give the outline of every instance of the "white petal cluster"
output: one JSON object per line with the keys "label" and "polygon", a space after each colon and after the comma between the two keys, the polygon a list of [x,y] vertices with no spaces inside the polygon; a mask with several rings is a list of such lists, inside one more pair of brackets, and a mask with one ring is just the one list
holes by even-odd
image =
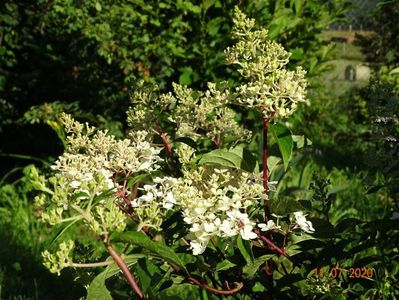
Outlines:
{"label": "white petal cluster", "polygon": [[145,140],[143,136],[137,135],[135,140],[123,139],[125,140],[116,140],[114,136],[108,135],[106,131],[100,131],[94,132],[94,128],[82,124],[74,120],[68,115],[63,115],[64,123],[68,133],[68,148],[58,159],[52,167],[55,170],[68,182],[71,192],[88,192],[90,183],[95,182],[97,185],[96,192],[111,189],[117,185],[113,180],[113,176],[116,172],[121,171],[132,173],[143,171],[148,172],[158,169],[157,162],[162,159],[158,156],[159,151],[154,148]]}
{"label": "white petal cluster", "polygon": [[307,233],[311,233],[315,232],[315,230],[312,223],[306,219],[306,215],[301,211],[297,212],[294,212],[293,215],[293,220],[300,229]]}
{"label": "white petal cluster", "polygon": [[269,221],[265,224],[266,223],[260,223],[259,222],[258,227],[261,228],[261,231],[269,231],[281,229],[281,226],[276,225],[276,223],[272,220],[267,220]]}
{"label": "white petal cluster", "polygon": [[165,209],[171,210],[176,204],[176,200],[172,191],[173,186],[177,184],[177,179],[172,177],[165,177],[161,178],[157,177],[152,180],[156,184],[151,185],[147,184],[142,187],[143,194],[139,197],[133,200],[131,204],[133,208],[140,207],[144,207],[149,205],[149,203],[154,202],[158,203],[158,205]]}
{"label": "white petal cluster", "polygon": [[138,230],[144,227],[152,227],[158,230],[164,219],[167,212],[175,208],[177,201],[173,193],[173,188],[178,182],[177,178],[169,177],[157,177],[153,179],[154,184],[147,184],[140,188],[142,195],[130,202],[133,209],[132,217],[138,221]]}
{"label": "white petal cluster", "polygon": [[175,187],[174,191],[178,204],[182,210],[184,222],[190,225],[191,239],[190,243],[194,256],[204,252],[210,239],[215,236],[224,237],[231,237],[239,235],[244,239],[253,239],[257,237],[253,231],[254,223],[249,218],[245,210],[250,206],[259,201],[264,197],[262,184],[254,181],[248,173],[236,170],[220,169],[207,169],[203,167],[199,167],[198,169],[185,172],[184,177],[179,180],[179,184]]}

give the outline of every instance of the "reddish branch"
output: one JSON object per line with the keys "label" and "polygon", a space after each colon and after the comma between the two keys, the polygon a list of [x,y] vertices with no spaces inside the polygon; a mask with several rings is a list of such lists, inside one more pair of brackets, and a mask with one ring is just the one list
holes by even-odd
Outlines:
{"label": "reddish branch", "polygon": [[107,249],[110,254],[115,262],[121,270],[124,276],[128,282],[132,289],[140,299],[141,299],[145,298],[143,293],[140,289],[137,283],[133,277],[126,264],[123,260],[117,253],[114,249],[110,244],[107,244]]}
{"label": "reddish branch", "polygon": [[123,189],[124,190],[120,190],[116,191],[116,195],[117,195],[123,199],[127,206],[128,204],[129,208],[131,205],[131,201],[127,198],[126,193],[127,192]]}
{"label": "reddish branch", "polygon": [[184,272],[177,266],[173,264],[171,264],[171,266],[176,272],[181,274],[185,276],[188,281],[192,284],[196,285],[214,294],[221,295],[232,295],[238,293],[243,287],[244,286],[242,282],[235,282],[235,288],[226,290],[221,290],[211,287],[204,282],[197,279]]}
{"label": "reddish branch", "polygon": [[[268,127],[269,119],[266,117],[264,117],[263,120],[263,182],[265,194],[268,194],[269,189],[268,186],[268,176],[267,161],[268,157],[267,148],[267,143],[268,139],[267,137],[268,131]],[[266,200],[265,205],[269,205],[270,204],[266,203],[270,201]]]}
{"label": "reddish branch", "polygon": [[211,292],[212,293],[220,295],[232,295],[240,291],[243,287],[244,286],[242,282],[235,282],[236,287],[232,289],[226,290],[221,290],[213,288],[209,286],[205,283],[198,280],[190,276],[186,278],[191,283],[199,286]]}
{"label": "reddish branch", "polygon": [[258,230],[254,230],[254,231],[262,241],[266,243],[269,247],[280,254],[284,256],[290,260],[291,260],[291,257],[281,248],[276,245],[271,241],[269,239],[262,235],[261,234]]}
{"label": "reddish branch", "polygon": [[176,162],[176,158],[174,157],[172,148],[167,138],[166,137],[166,133],[164,132],[163,131],[160,135],[161,137],[165,148],[168,153],[169,157],[171,158],[173,162]]}
{"label": "reddish branch", "polygon": [[[267,147],[268,137],[268,127],[269,121],[268,117],[264,116],[263,119],[263,181],[264,191],[267,196],[269,191],[268,182],[268,168],[267,164],[268,156]],[[270,200],[265,200],[264,203],[264,207],[266,219],[267,220],[271,217],[270,211],[270,207],[271,203]]]}

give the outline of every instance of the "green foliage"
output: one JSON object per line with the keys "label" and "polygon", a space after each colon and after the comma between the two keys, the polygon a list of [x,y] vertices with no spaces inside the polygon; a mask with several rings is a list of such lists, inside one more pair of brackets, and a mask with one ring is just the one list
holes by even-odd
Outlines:
{"label": "green foliage", "polygon": [[[118,264],[96,265],[89,271],[64,271],[58,281],[39,265],[41,251],[48,249],[47,262],[58,259],[70,268],[96,261],[111,263],[107,247],[112,246],[125,262],[148,299],[217,299],[211,289],[226,290],[238,289],[240,293],[223,299],[308,298],[394,298],[398,296],[397,220],[390,220],[397,191],[397,159],[396,142],[386,140],[386,136],[397,137],[397,125],[373,123],[379,117],[396,117],[397,95],[392,84],[397,78],[391,66],[381,73],[381,81],[370,86],[366,93],[352,92],[351,103],[344,95],[338,102],[325,92],[318,81],[332,48],[317,35],[331,22],[341,18],[348,1],[307,1],[289,0],[251,1],[101,1],[37,1],[27,3],[10,1],[0,5],[0,129],[6,130],[18,124],[48,124],[67,151],[55,164],[55,174],[46,169],[27,168],[20,181],[11,183],[21,169],[11,170],[0,182],[0,235],[10,247],[2,248],[0,263],[0,296],[51,299],[55,297],[82,297],[86,285],[88,299],[135,299],[135,295],[121,274]],[[283,123],[270,124],[268,169],[272,217],[265,219],[260,169],[262,112],[247,108],[263,99],[264,88],[256,93],[244,89],[260,86],[256,79],[268,73],[262,49],[255,46],[252,59],[240,59],[250,52],[244,47],[238,51],[239,71],[225,65],[223,49],[232,44],[228,33],[233,29],[232,12],[236,3],[257,22],[248,43],[272,45],[267,54],[284,66],[289,55],[276,51],[275,42],[265,42],[262,28],[267,28],[269,38],[283,44],[290,54],[287,75],[300,64],[306,69],[310,83],[309,104],[296,116]],[[349,278],[351,267],[374,268],[373,279]],[[133,129],[124,140],[123,115],[130,96],[134,99],[128,114],[128,124]],[[67,122],[59,116],[65,111],[104,130],[97,130],[83,123]],[[57,258],[57,245],[74,239],[71,250]],[[36,219],[36,214],[55,225],[52,232]],[[333,278],[331,271],[338,266],[347,269],[340,278]],[[223,201],[236,205],[235,211],[218,210]],[[33,157],[5,149],[12,156],[21,160]],[[38,159],[46,166],[55,159],[46,154]],[[369,154],[374,165],[364,164],[362,152]],[[279,103],[263,111],[276,111],[288,103]],[[244,93],[255,101],[243,107]],[[274,100],[292,101],[287,95],[277,95]],[[130,95],[132,83],[140,90]],[[143,159],[150,151],[155,161]],[[293,75],[288,83],[301,79]],[[47,193],[43,197],[32,188]],[[144,78],[145,85],[135,83]],[[49,282],[58,284],[48,289]],[[284,82],[276,80],[281,89]],[[36,195],[36,207],[31,200]],[[163,151],[154,150],[163,145]],[[71,282],[71,273],[77,281]]]}
{"label": "green foliage", "polygon": [[284,166],[284,168],[286,171],[291,157],[293,149],[293,142],[292,135],[289,129],[284,126],[281,124],[274,124],[270,126],[270,131],[273,137],[277,142],[282,158]]}
{"label": "green foliage", "polygon": [[165,245],[163,245],[159,242],[154,242],[149,239],[144,233],[140,232],[120,232],[122,233],[117,233],[111,236],[111,241],[120,242],[130,243],[139,247],[143,248],[144,252],[147,251],[149,252],[149,255],[157,257],[163,259],[169,263],[175,265],[185,272],[187,271],[183,263],[178,256],[174,253],[173,249],[170,248]]}

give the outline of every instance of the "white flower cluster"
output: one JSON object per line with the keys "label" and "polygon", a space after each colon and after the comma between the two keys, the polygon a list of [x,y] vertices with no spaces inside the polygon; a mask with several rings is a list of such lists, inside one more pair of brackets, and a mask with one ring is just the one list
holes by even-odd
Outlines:
{"label": "white flower cluster", "polygon": [[[311,233],[315,232],[313,225],[310,221],[306,219],[306,215],[301,211],[297,211],[299,212],[294,212],[290,217],[291,225],[293,225],[292,229],[298,228],[307,233]],[[278,225],[278,220],[283,217],[272,214],[273,216],[277,218],[277,225],[271,218],[266,224],[264,223],[259,223],[258,226],[261,230],[262,231],[276,231],[281,230],[281,226]]]}
{"label": "white flower cluster", "polygon": [[298,102],[305,102],[306,88],[307,84],[304,78],[306,72],[299,67],[294,71],[289,71],[284,68],[288,63],[290,54],[278,43],[268,40],[266,29],[254,30],[255,22],[253,19],[249,19],[236,6],[234,17],[234,23],[233,34],[239,40],[236,44],[225,51],[227,63],[238,65],[238,71],[243,77],[247,78],[248,82],[236,88],[235,97],[237,103],[252,108],[258,108],[267,118],[276,117],[286,117],[292,114],[296,110]]}
{"label": "white flower cluster", "polygon": [[270,231],[277,230],[281,229],[281,226],[278,226],[272,219],[268,220],[266,224],[264,223],[260,223],[259,222],[258,227],[261,228],[261,231]]}
{"label": "white flower cluster", "polygon": [[94,181],[98,184],[95,193],[116,187],[117,185],[112,178],[115,173],[119,171],[124,171],[131,174],[137,172],[144,171],[149,172],[158,169],[157,162],[162,159],[158,156],[159,150],[155,149],[146,141],[143,136],[138,135],[136,140],[116,140],[114,136],[108,135],[106,131],[100,131],[94,132],[94,128],[82,124],[72,119],[71,116],[64,114],[63,117],[64,124],[68,133],[68,148],[58,159],[52,167],[55,170],[68,182],[71,193],[81,192],[90,193],[89,184]]}
{"label": "white flower cluster", "polygon": [[204,252],[210,239],[215,236],[224,237],[231,237],[239,235],[244,239],[253,239],[257,237],[253,230],[254,223],[249,218],[246,212],[246,208],[266,197],[261,183],[254,180],[249,173],[238,170],[220,169],[200,166],[196,169],[184,169],[184,176],[178,179],[170,177],[158,178],[153,179],[154,184],[143,185],[141,196],[132,201],[133,212],[132,216],[139,218],[139,230],[144,226],[152,227],[158,229],[162,222],[166,213],[173,209],[182,211],[183,219],[185,223],[190,225],[191,246],[194,256]]}
{"label": "white flower cluster", "polygon": [[315,228],[314,230],[313,225],[309,220],[306,219],[306,215],[301,211],[297,212],[294,212],[293,214],[292,221],[296,223],[296,226],[293,228],[298,227],[302,230],[307,233],[311,233],[315,232]]}
{"label": "white flower cluster", "polygon": [[179,179],[179,183],[174,189],[175,196],[178,204],[181,208],[185,223],[190,224],[191,240],[190,244],[194,255],[200,254],[204,252],[210,239],[215,236],[224,237],[231,237],[239,235],[244,239],[253,239],[257,237],[253,231],[253,227],[255,223],[250,220],[246,212],[247,208],[265,197],[262,184],[252,179],[250,174],[242,171],[223,169],[208,169],[200,167],[196,170],[190,170],[185,173],[183,178]]}
{"label": "white flower cluster", "polygon": [[133,208],[139,207],[145,207],[149,203],[154,201],[160,204],[163,208],[168,209],[172,209],[176,203],[176,200],[174,196],[172,191],[172,187],[177,183],[177,179],[172,177],[165,177],[161,178],[157,177],[153,179],[154,185],[144,185],[142,189],[145,193],[141,196],[133,200],[131,204]]}
{"label": "white flower cluster", "polygon": [[162,223],[167,212],[175,208],[177,201],[174,196],[173,191],[174,186],[178,183],[178,179],[171,177],[157,177],[153,179],[154,184],[147,184],[140,188],[142,195],[131,202],[131,205],[134,209],[132,217],[138,220],[138,230],[144,227],[152,227],[158,230]]}

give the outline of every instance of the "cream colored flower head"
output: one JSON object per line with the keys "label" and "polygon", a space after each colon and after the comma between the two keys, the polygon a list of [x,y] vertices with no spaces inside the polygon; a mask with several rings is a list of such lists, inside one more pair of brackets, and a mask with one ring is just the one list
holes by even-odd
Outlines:
{"label": "cream colored flower head", "polygon": [[300,66],[291,71],[285,68],[289,61],[290,54],[279,44],[273,41],[268,40],[266,28],[255,30],[255,20],[247,18],[245,14],[235,7],[234,20],[233,35],[237,40],[236,44],[225,50],[227,63],[237,65],[238,72],[248,81],[236,88],[235,93],[236,103],[251,108],[259,109],[265,117],[272,118],[280,117],[283,118],[290,116],[296,109],[298,103],[306,101],[306,91],[307,83],[305,79],[305,72]]}

